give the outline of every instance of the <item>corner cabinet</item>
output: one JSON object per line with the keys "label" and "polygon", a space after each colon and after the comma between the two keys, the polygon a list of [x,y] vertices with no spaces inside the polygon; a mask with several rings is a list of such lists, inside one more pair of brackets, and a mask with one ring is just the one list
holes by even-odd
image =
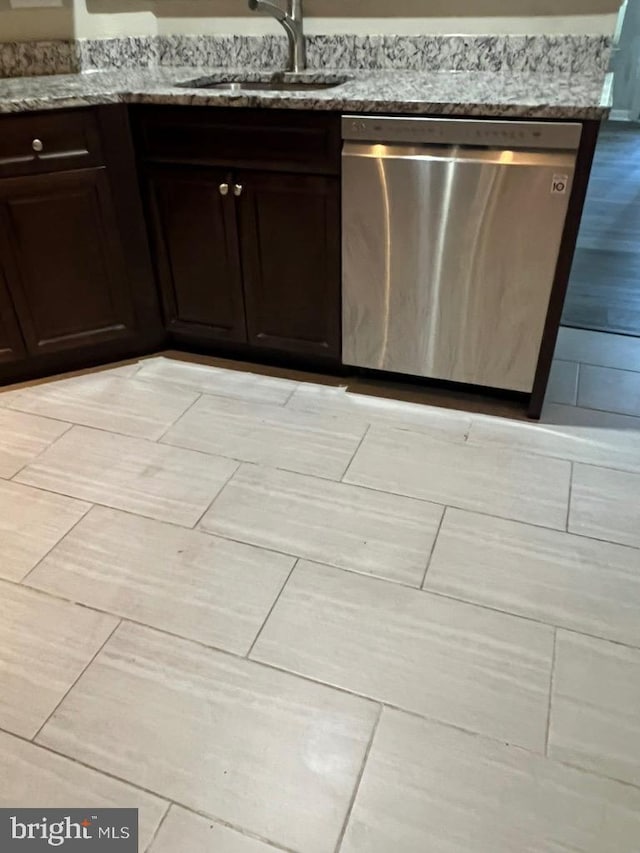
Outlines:
{"label": "corner cabinet", "polygon": [[[96,360],[117,358],[143,351],[160,340],[162,333],[140,202],[136,189],[135,164],[125,108],[110,107],[3,117],[0,122],[0,363],[13,362],[0,375],[0,380],[79,367]],[[16,373],[16,362],[23,363]]]}
{"label": "corner cabinet", "polygon": [[335,362],[340,360],[340,133],[338,116],[294,111],[248,110],[171,107],[146,107],[135,110],[136,139],[145,177],[151,231],[167,329],[178,342],[233,344],[244,351],[270,351]]}

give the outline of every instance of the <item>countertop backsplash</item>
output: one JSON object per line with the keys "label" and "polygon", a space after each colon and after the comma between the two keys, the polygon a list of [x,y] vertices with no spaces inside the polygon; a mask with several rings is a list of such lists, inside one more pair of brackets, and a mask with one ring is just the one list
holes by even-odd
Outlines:
{"label": "countertop backsplash", "polygon": [[[612,48],[612,38],[601,35],[496,35],[372,36],[338,35],[308,35],[308,64],[311,69],[332,68],[363,70],[533,72],[566,74],[605,73],[608,67]],[[281,36],[198,36],[176,35],[172,36],[110,38],[0,43],[0,77],[38,76],[100,70],[191,66],[259,70],[284,67],[286,57],[286,40]]]}

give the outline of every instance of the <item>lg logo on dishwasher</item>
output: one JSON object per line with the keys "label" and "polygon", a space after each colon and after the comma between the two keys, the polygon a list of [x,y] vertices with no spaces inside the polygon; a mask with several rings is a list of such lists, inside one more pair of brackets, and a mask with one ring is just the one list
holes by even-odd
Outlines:
{"label": "lg logo on dishwasher", "polygon": [[565,195],[567,191],[569,182],[569,175],[564,175],[557,174],[553,176],[551,190],[551,194],[556,194]]}
{"label": "lg logo on dishwasher", "polygon": [[132,809],[7,809],[0,809],[0,853],[36,853],[61,848],[72,851],[96,851],[120,853],[138,853],[138,809]]}

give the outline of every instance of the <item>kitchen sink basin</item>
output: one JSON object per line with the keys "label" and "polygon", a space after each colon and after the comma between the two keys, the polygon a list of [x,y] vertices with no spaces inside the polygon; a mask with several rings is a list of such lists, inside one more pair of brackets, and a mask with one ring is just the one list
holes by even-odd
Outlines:
{"label": "kitchen sink basin", "polygon": [[201,78],[177,84],[182,88],[218,89],[234,92],[249,92],[264,91],[278,92],[319,91],[334,88],[346,82],[348,78],[343,77],[301,78],[291,77],[276,77],[266,80],[229,80],[217,78]]}

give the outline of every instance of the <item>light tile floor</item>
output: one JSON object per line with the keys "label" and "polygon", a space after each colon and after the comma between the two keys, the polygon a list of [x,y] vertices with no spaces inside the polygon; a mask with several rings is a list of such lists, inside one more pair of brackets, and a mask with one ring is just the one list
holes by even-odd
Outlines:
{"label": "light tile floor", "polygon": [[3,391],[0,404],[0,806],[138,806],[142,853],[553,853],[639,853],[640,837],[640,424],[629,373],[640,375],[640,342],[564,329],[542,424],[346,392],[339,381],[162,357]]}

